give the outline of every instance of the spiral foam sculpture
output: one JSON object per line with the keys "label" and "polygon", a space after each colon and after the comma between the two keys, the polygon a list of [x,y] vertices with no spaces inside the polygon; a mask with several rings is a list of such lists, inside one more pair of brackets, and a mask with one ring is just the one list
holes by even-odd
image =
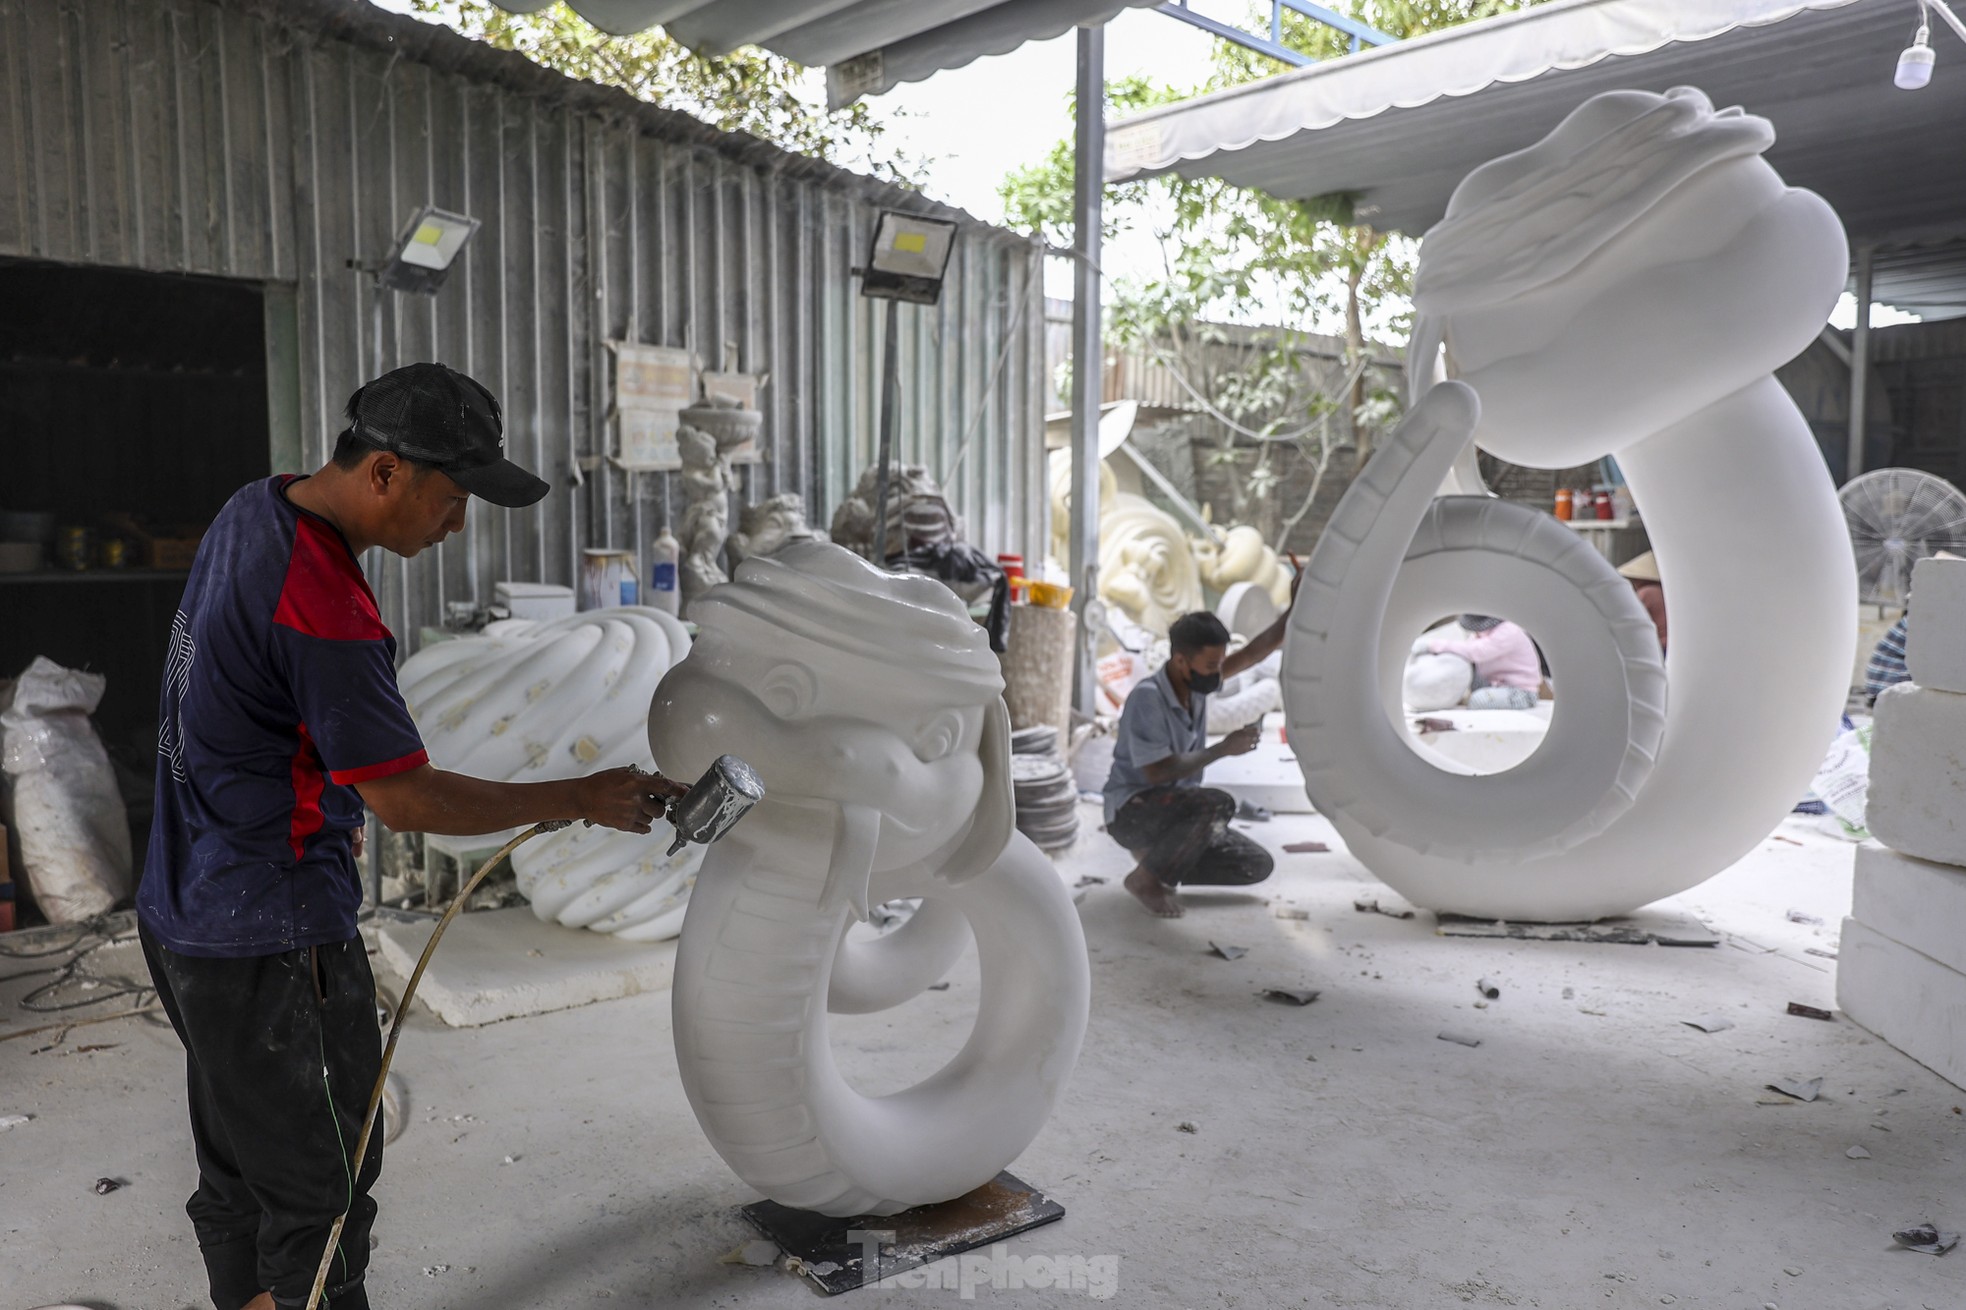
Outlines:
{"label": "spiral foam sculpture", "polygon": [[[434,764],[447,770],[504,781],[548,781],[630,764],[653,770],[644,714],[657,682],[690,650],[689,634],[673,616],[648,608],[624,607],[588,612],[544,624],[507,623],[485,636],[457,639],[426,648],[404,664],[398,681]],[[691,844],[673,857],[665,855],[673,830],[660,821],[648,835],[577,825],[533,839],[515,852],[512,862],[518,885],[541,920],[602,932],[633,941],[659,941],[678,934],[704,848]]]}
{"label": "spiral foam sculpture", "polygon": [[[1616,915],[1700,883],[1753,849],[1806,790],[1838,723],[1855,635],[1855,569],[1833,486],[1809,427],[1771,373],[1814,341],[1844,284],[1849,253],[1837,218],[1817,195],[1787,187],[1761,156],[1774,139],[1767,123],[1681,87],[1666,94],[1620,90],[1589,99],[1540,143],[1471,172],[1421,246],[1410,374],[1416,405],[1346,493],[1310,562],[1285,646],[1284,685],[1290,736],[1312,797],[1362,863],[1417,905],[1483,917],[1574,921]],[[1513,618],[1541,642],[1558,692],[1549,736],[1527,761],[1501,774],[1463,778],[1425,763],[1393,727],[1401,664],[1413,635],[1435,616],[1467,610]],[[1658,646],[1629,586],[1570,529],[1541,512],[1483,496],[1433,495],[1450,474],[1465,487],[1475,445],[1529,467],[1568,468],[1614,453],[1644,514],[1671,609],[1674,638],[1661,685]]]}

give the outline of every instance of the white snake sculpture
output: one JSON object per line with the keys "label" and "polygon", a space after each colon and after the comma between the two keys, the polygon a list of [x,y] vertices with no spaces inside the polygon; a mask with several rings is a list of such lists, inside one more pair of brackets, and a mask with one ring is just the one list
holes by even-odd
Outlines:
{"label": "white snake sculpture", "polygon": [[[682,1084],[711,1144],[745,1182],[782,1204],[836,1216],[889,1213],[958,1196],[987,1182],[1021,1153],[1045,1122],[1077,1058],[1087,1024],[1090,978],[1083,933],[1057,870],[1013,825],[1008,719],[998,664],[983,632],[939,581],[884,572],[837,545],[806,541],[740,564],[732,581],[699,597],[697,644],[658,686],[647,723],[652,753],[668,777],[693,778],[726,751],[753,764],[767,796],[737,829],[709,849],[683,925],[673,984],[674,1037]],[[964,950],[974,932],[982,986],[975,1026],[960,1053],[917,1086],[876,1098],[854,1091],[834,1064],[825,1013],[887,1010],[934,984]],[[925,904],[902,928],[867,942],[844,936],[871,904],[917,895]]]}
{"label": "white snake sculpture", "polygon": [[[1288,731],[1312,798],[1367,867],[1418,905],[1477,916],[1552,921],[1611,916],[1696,885],[1754,848],[1805,790],[1838,723],[1855,636],[1855,568],[1831,481],[1809,428],[1771,373],[1815,338],[1845,282],[1848,249],[1836,216],[1818,196],[1787,187],[1760,155],[1774,139],[1770,124],[1682,87],[1663,95],[1627,90],[1591,98],[1538,144],[1475,169],[1423,242],[1415,289],[1414,409],[1345,495],[1309,564],[1283,656]],[[1488,777],[1457,776],[1422,759],[1396,728],[1398,670],[1414,634],[1441,613],[1497,613],[1522,623],[1542,644],[1558,692],[1549,737],[1523,765]],[[1613,452],[1643,510],[1669,600],[1673,642],[1663,669],[1653,632],[1628,585],[1571,530],[1540,512],[1479,495],[1433,495],[1443,482],[1469,490],[1475,445],[1522,465],[1565,468]],[[1433,383],[1437,353],[1453,381]]]}

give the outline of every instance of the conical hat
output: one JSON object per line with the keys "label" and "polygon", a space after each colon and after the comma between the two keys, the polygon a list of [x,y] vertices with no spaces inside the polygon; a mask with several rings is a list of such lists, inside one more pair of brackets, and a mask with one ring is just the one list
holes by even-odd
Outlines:
{"label": "conical hat", "polygon": [[1634,582],[1660,582],[1660,577],[1654,553],[1650,551],[1646,551],[1618,567],[1617,572],[1622,576]]}

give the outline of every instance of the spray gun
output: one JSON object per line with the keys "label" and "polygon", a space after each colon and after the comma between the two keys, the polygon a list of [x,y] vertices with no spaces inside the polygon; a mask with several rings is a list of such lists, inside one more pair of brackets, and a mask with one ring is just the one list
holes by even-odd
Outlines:
{"label": "spray gun", "polygon": [[[672,857],[688,843],[707,845],[721,838],[764,797],[764,786],[753,768],[738,757],[727,754],[719,757],[683,796],[666,801],[663,816],[675,829],[676,837],[666,854]],[[569,825],[572,820],[556,820],[537,825],[542,832],[556,831]],[[643,776],[655,776],[632,764],[626,766],[631,773]],[[581,821],[588,827],[595,826],[591,820]]]}
{"label": "spray gun", "polygon": [[683,796],[669,801],[665,815],[677,835],[667,854],[673,856],[687,843],[709,844],[721,838],[764,797],[764,788],[754,769],[744,761],[727,753],[718,758]]}

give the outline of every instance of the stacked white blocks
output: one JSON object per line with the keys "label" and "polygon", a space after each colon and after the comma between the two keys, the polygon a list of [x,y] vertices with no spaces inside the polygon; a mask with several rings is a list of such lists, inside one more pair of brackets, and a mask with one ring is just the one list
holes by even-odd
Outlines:
{"label": "stacked white blocks", "polygon": [[1875,839],[1857,852],[1852,914],[1843,924],[1837,990],[1839,1005],[1852,1019],[1954,1083],[1966,1087],[1966,560],[1926,559],[1915,566],[1907,651],[1911,679],[1877,698],[1865,822]]}

